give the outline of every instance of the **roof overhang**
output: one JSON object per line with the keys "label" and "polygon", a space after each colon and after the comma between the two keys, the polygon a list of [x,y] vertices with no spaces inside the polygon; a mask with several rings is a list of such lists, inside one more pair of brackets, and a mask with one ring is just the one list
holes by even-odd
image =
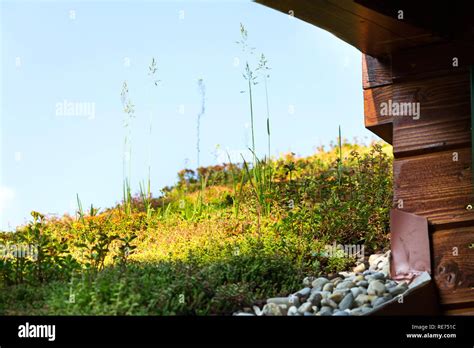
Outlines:
{"label": "roof overhang", "polygon": [[467,10],[463,5],[455,2],[429,1],[422,0],[412,1],[349,0],[256,0],[256,2],[300,19],[326,30],[355,47],[364,53],[374,57],[381,57],[398,51],[415,47],[439,43],[456,41],[462,43],[472,43],[474,38],[474,12]]}

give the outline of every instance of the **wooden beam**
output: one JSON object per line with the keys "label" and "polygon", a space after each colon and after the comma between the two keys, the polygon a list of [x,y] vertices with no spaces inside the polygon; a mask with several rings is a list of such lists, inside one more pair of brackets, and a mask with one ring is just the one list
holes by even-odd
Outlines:
{"label": "wooden beam", "polygon": [[426,217],[431,224],[437,229],[461,225],[474,225],[474,209],[468,210],[468,206],[474,202],[474,190],[471,178],[471,148],[466,148],[404,158],[394,160],[394,206],[401,210],[420,215]]}
{"label": "wooden beam", "polygon": [[380,137],[385,141],[391,144],[393,143],[393,117],[381,115],[380,108],[381,103],[393,98],[393,94],[392,85],[387,85],[368,89],[363,90],[364,102],[364,115],[365,127]]}
{"label": "wooden beam", "polygon": [[365,54],[362,54],[362,83],[364,99],[364,111],[365,127],[377,135],[385,141],[391,144],[393,131],[392,122],[392,117],[382,116],[378,112],[380,103],[384,100],[391,98],[392,94],[391,83],[392,85],[390,58],[381,59],[375,58]]}

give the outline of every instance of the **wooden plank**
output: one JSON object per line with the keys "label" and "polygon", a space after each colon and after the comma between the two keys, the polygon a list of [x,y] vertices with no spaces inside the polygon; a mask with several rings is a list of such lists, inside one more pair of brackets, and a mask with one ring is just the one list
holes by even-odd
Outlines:
{"label": "wooden plank", "polygon": [[[432,248],[434,257],[433,260],[434,264],[433,273],[434,279],[440,294],[441,303],[451,305],[470,304],[474,303],[474,227],[470,227],[441,231],[437,231],[432,234]],[[457,309],[462,312],[464,309]]]}
{"label": "wooden plank", "polygon": [[364,89],[388,85],[392,83],[392,75],[390,62],[389,58],[381,59],[375,58],[368,55],[362,54],[362,83]]}
{"label": "wooden plank", "polygon": [[474,204],[474,189],[471,178],[471,148],[463,148],[454,150],[398,159],[394,158],[394,207],[405,211],[423,216],[436,228],[469,224],[474,223],[474,210],[467,210],[468,204]]}
{"label": "wooden plank", "polygon": [[[474,43],[465,43],[451,42],[426,46],[418,47],[397,52],[392,55],[392,77],[394,81],[406,79],[425,78],[432,76],[448,75],[450,74],[468,70],[470,65],[474,63]],[[453,65],[457,62],[457,66]]]}
{"label": "wooden plank", "polygon": [[[406,81],[363,90],[365,126],[394,146],[394,157],[400,157],[450,149],[456,147],[465,147],[470,145],[470,96],[469,73],[465,71],[450,75],[421,80]],[[383,102],[388,106],[390,102],[394,104],[407,103],[419,103],[420,112],[419,117],[413,116],[388,116],[383,114]],[[387,124],[393,122],[393,134],[381,134],[384,126],[385,133],[389,132]]]}
{"label": "wooden plank", "polygon": [[394,129],[393,151],[396,158],[450,149],[469,146],[470,144],[470,122],[468,113],[457,117],[447,115],[444,117],[435,117],[431,119],[425,119],[419,123],[413,122],[401,122],[395,121]]}
{"label": "wooden plank", "polygon": [[457,147],[465,147],[470,146],[470,100],[469,71],[459,72],[459,73],[427,79],[394,83],[392,89],[392,101],[399,103],[419,103],[420,116],[394,116],[393,123],[393,149],[395,157],[399,157],[435,151],[440,151]]}

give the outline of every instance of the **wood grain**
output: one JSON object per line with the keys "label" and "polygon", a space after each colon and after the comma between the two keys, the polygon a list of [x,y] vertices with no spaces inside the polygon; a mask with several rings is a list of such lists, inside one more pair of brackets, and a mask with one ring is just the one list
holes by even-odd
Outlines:
{"label": "wood grain", "polygon": [[[365,126],[388,142],[394,145],[394,157],[400,157],[438,151],[460,147],[470,146],[470,96],[469,73],[459,71],[451,75],[436,77],[421,80],[405,81],[363,90],[364,100],[364,110]],[[400,116],[385,116],[381,114],[381,105],[390,101],[394,103],[420,103],[420,117]],[[393,123],[392,128],[387,127],[389,123]],[[394,134],[387,134],[392,130]]]}
{"label": "wood grain", "polygon": [[436,151],[440,151],[456,147],[463,147],[470,146],[470,85],[468,72],[458,72],[450,75],[426,79],[393,84],[392,91],[393,101],[399,102],[420,103],[420,115],[419,119],[404,116],[394,117],[393,122],[393,137],[394,155],[398,157]]}
{"label": "wood grain", "polygon": [[[394,207],[426,217],[435,228],[439,228],[443,226],[452,226],[462,224],[472,223],[474,219],[474,210],[467,210],[466,207],[470,204],[474,204],[474,189],[471,178],[471,148],[466,148],[398,159],[394,159]],[[458,161],[453,161],[453,152],[457,153]],[[403,207],[399,207],[399,200],[403,200]]]}
{"label": "wood grain", "polygon": [[[468,71],[470,65],[474,64],[474,43],[464,42],[450,42],[413,48],[394,53],[391,57],[391,65],[392,77],[394,81],[398,81],[408,79],[426,78],[432,76],[448,75],[462,71]],[[457,66],[453,66],[453,58],[457,58]]]}
{"label": "wood grain", "polygon": [[393,138],[393,128],[392,130],[393,117],[389,116],[382,116],[380,113],[380,104],[385,101],[392,98],[392,85],[383,86],[363,90],[364,104],[364,115],[365,127],[380,137],[385,141],[392,144]]}
{"label": "wood grain", "polygon": [[388,85],[392,83],[392,74],[390,62],[390,57],[380,58],[380,59],[372,57],[368,55],[362,54],[362,84],[364,89]]}
{"label": "wood grain", "polygon": [[435,232],[432,234],[433,264],[433,276],[439,292],[441,303],[450,305],[468,303],[474,303],[474,226],[463,228]]}

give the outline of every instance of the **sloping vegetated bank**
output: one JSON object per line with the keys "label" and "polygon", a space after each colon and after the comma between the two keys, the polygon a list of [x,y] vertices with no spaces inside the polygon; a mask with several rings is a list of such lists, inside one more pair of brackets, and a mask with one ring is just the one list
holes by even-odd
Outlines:
{"label": "sloping vegetated bank", "polygon": [[227,163],[223,165],[180,171],[176,185],[166,189],[161,197],[154,198],[142,193],[115,207],[101,210],[95,208],[83,209],[80,202],[77,217],[48,218],[34,211],[30,224],[18,228],[14,233],[0,233],[3,256],[0,260],[0,310],[1,314],[188,315],[231,314],[235,311],[270,297],[287,295],[299,287],[304,277],[338,272],[350,268],[356,259],[343,254],[325,254],[325,246],[336,244],[363,246],[365,254],[386,250],[388,243],[388,221],[391,204],[391,148],[377,143],[367,146],[347,143],[327,150],[320,149],[312,156],[301,158],[289,154],[270,161],[256,159],[255,165]]}

